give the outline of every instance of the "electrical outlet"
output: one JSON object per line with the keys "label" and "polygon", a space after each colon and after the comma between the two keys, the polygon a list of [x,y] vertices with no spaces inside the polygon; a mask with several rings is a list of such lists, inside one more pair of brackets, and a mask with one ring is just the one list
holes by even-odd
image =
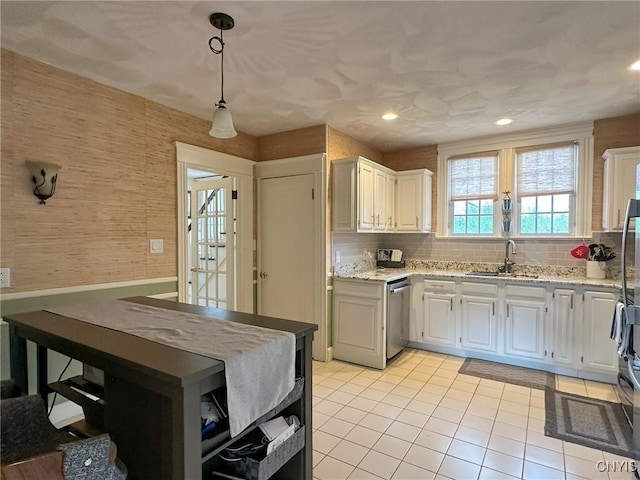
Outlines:
{"label": "electrical outlet", "polygon": [[0,288],[6,288],[10,287],[10,268],[0,268]]}

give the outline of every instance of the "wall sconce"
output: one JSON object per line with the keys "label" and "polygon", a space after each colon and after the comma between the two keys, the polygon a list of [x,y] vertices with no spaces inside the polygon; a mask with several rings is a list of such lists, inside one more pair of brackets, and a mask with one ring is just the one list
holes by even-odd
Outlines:
{"label": "wall sconce", "polygon": [[[215,36],[209,39],[209,48],[215,54],[221,54],[221,99],[216,105],[212,120],[212,126],[209,135],[215,138],[232,138],[237,135],[232,120],[231,114],[227,108],[224,98],[224,52],[223,31],[234,28],[234,21],[232,17],[223,13],[212,13],[209,18],[211,24],[220,30],[220,36]],[[219,49],[213,46],[214,41],[219,43]]]}
{"label": "wall sconce", "polygon": [[42,162],[37,162],[27,161],[26,163],[31,173],[34,186],[33,194],[40,199],[40,204],[46,204],[45,200],[51,197],[55,192],[58,171],[61,167],[55,164]]}

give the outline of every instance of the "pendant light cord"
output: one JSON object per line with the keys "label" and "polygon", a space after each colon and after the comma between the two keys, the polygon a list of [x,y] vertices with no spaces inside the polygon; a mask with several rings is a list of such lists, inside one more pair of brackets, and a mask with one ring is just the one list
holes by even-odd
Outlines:
{"label": "pendant light cord", "polygon": [[[221,56],[221,102],[224,103],[224,48],[223,35],[223,31],[221,28],[220,32],[220,36],[214,36],[209,39],[209,46],[211,51],[216,54],[220,54]],[[214,40],[220,42],[220,48],[218,49],[213,46],[212,43]]]}
{"label": "pendant light cord", "polygon": [[224,49],[223,34],[223,30],[221,30],[220,33],[220,39],[221,47],[220,51],[221,57],[221,100],[222,104],[227,102],[224,102]]}

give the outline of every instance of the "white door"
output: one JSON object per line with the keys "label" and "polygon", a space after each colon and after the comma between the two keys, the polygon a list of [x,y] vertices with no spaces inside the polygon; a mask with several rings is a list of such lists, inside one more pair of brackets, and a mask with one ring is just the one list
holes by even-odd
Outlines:
{"label": "white door", "polygon": [[396,231],[409,231],[411,232],[420,231],[419,219],[422,214],[421,203],[422,193],[420,180],[421,182],[422,177],[419,173],[412,175],[398,175],[396,178]]}
{"label": "white door", "polygon": [[588,291],[584,293],[582,343],[583,353],[581,365],[581,369],[597,372],[617,374],[618,370],[618,359],[615,342],[610,338],[611,318],[618,298],[617,294],[594,291]]}
{"label": "white door", "polygon": [[455,346],[455,325],[454,302],[454,295],[442,294],[435,294],[424,292],[424,330],[422,335],[424,343]]}
{"label": "white door", "polygon": [[505,354],[520,357],[543,360],[545,356],[544,341],[545,303],[542,301],[508,300],[505,302],[506,308],[506,323]]}
{"label": "white door", "polygon": [[191,284],[190,303],[206,306],[235,310],[235,220],[234,203],[232,199],[233,182],[231,178],[219,180],[194,181],[190,196],[191,226],[190,246],[191,260]]}
{"label": "white door", "polygon": [[359,197],[358,208],[359,214],[358,222],[358,227],[360,231],[373,230],[375,223],[374,200],[374,170],[372,166],[360,162],[358,174],[358,193]]}
{"label": "white door", "polygon": [[497,298],[489,298],[464,295],[461,297],[462,303],[462,329],[460,341],[462,348],[493,352],[497,352],[497,326],[495,309]]}
{"label": "white door", "polygon": [[573,289],[554,289],[553,296],[553,332],[551,359],[553,363],[560,364],[570,367],[576,367],[575,348],[575,324],[574,301],[576,293]]}
{"label": "white door", "polygon": [[375,214],[373,230],[378,231],[386,231],[386,214],[387,216],[386,207],[387,198],[386,197],[387,177],[386,173],[378,169],[374,169],[374,216]]}
{"label": "white door", "polygon": [[342,281],[334,280],[333,313],[333,358],[375,368],[382,369],[386,366],[384,319],[383,305],[384,287],[380,282],[365,282]]}
{"label": "white door", "polygon": [[311,323],[316,323],[316,293],[314,289],[317,276],[316,245],[317,247],[316,217],[314,185],[314,174],[300,175],[260,179],[259,232],[259,289],[258,314]]}

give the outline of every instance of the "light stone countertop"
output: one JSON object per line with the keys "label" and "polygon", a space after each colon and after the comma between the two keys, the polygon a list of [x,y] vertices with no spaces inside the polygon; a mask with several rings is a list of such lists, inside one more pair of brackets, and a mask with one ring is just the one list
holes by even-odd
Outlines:
{"label": "light stone countertop", "polygon": [[[513,275],[500,274],[499,276],[469,275],[469,271],[496,271],[497,267],[489,264],[480,264],[452,265],[448,268],[435,269],[425,265],[410,265],[406,268],[377,268],[372,263],[367,269],[365,265],[363,270],[359,270],[355,267],[342,269],[334,274],[335,278],[386,282],[401,278],[421,276],[426,277],[476,280],[481,280],[490,282],[505,281],[529,285],[548,285],[587,286],[603,288],[621,288],[621,279],[596,279],[586,278],[584,272],[578,269],[566,269],[555,267],[531,267],[521,266],[520,271]],[[633,276],[627,278],[632,282]]]}

